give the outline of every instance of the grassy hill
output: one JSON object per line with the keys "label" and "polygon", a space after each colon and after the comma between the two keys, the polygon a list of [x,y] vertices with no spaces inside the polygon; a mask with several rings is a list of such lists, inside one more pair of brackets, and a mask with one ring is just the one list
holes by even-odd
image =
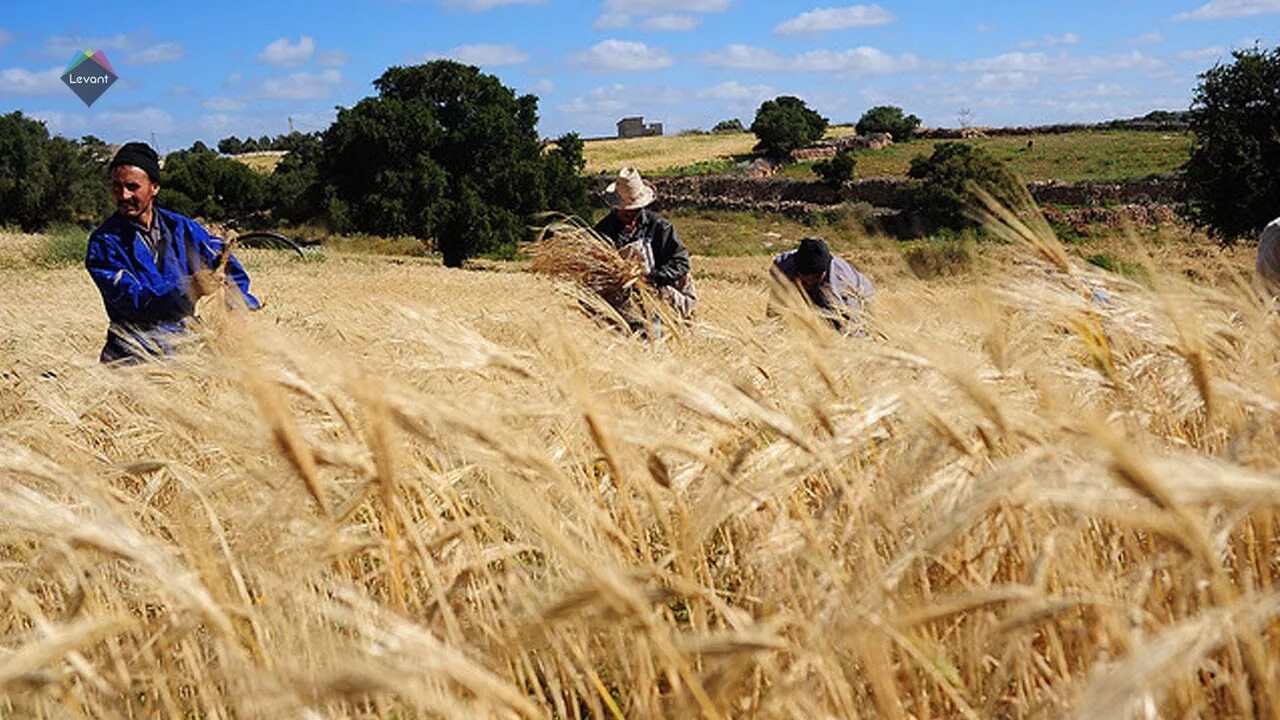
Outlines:
{"label": "grassy hill", "polygon": [[[1190,133],[1166,133],[1131,131],[1082,131],[1073,133],[984,138],[969,141],[1001,158],[1028,180],[1117,180],[1172,172],[1188,158],[1192,139]],[[669,175],[732,172],[750,153],[756,138],[748,133],[661,137],[591,142],[586,145],[587,172],[611,173],[628,164],[652,175]],[[884,150],[858,152],[857,177],[904,177],[914,156],[929,154],[940,140],[919,140],[892,146]],[[814,178],[811,163],[801,163],[782,170],[785,177]],[[850,128],[832,128],[835,134],[849,134]]]}

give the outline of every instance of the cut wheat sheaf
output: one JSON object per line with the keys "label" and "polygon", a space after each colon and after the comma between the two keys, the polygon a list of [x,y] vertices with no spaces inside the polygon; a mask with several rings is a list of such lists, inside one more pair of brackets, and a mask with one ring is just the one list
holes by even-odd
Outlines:
{"label": "cut wheat sheaf", "polygon": [[979,281],[927,284],[902,273],[881,281],[868,339],[845,338],[798,312],[768,320],[764,260],[698,260],[704,299],[697,326],[677,344],[646,344],[595,324],[558,283],[566,279],[602,294],[635,286],[637,272],[583,227],[570,224],[528,248],[536,273],[465,273],[338,254],[319,264],[290,263],[264,251],[243,251],[268,309],[244,319],[211,304],[190,350],[166,362],[116,371],[95,365],[103,317],[48,308],[97,307],[80,269],[1,268],[0,337],[0,717],[586,718],[1273,717],[1277,712],[1280,401],[1280,323],[1236,267],[1221,267],[1217,286],[1194,285],[1152,263],[1151,288],[1095,271],[1072,258],[1041,223],[989,206],[985,221],[1015,247]]}

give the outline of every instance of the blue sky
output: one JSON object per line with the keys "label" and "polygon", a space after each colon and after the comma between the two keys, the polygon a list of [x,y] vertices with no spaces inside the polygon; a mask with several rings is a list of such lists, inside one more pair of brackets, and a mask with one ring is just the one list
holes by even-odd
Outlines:
{"label": "blue sky", "polygon": [[[301,131],[324,129],[340,106],[349,106],[373,92],[370,83],[387,67],[447,56],[480,66],[519,91],[540,96],[541,132],[548,137],[572,130],[587,136],[612,134],[618,118],[636,113],[666,124],[668,131],[709,127],[722,118],[738,117],[748,124],[759,102],[780,94],[798,95],[835,122],[855,121],[872,104],[898,104],[922,117],[927,125],[955,126],[963,109],[980,125],[1094,121],[1187,107],[1198,74],[1237,47],[1280,43],[1280,0],[1114,0],[963,2],[928,0],[890,0],[861,4],[813,0],[311,0],[117,4],[83,0],[29,3],[6,0],[0,12],[0,113],[17,109],[46,121],[51,130],[74,138],[90,133],[112,142],[155,137],[162,152],[234,134],[256,136],[286,132],[290,116]],[[121,79],[89,110],[57,79],[66,63],[79,49],[105,50]]]}

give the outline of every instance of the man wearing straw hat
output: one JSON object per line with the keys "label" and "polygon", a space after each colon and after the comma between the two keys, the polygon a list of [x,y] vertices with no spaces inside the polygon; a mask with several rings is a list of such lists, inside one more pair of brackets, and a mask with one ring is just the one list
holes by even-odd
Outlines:
{"label": "man wearing straw hat", "polygon": [[153,201],[160,188],[160,165],[157,153],[145,143],[131,142],[121,147],[109,165],[111,191],[118,210],[90,234],[85,265],[100,292],[110,323],[99,361],[106,363],[134,363],[170,353],[175,349],[175,338],[185,331],[198,299],[226,287],[234,290],[251,310],[262,306],[249,291],[249,277],[237,260],[225,252],[222,244],[194,220],[156,206]]}
{"label": "man wearing straw hat", "polygon": [[[596,232],[611,241],[620,254],[642,265],[647,280],[664,300],[683,318],[691,317],[697,301],[697,294],[690,275],[690,256],[671,223],[647,207],[657,198],[653,187],[644,181],[636,168],[624,168],[605,190],[604,199],[613,209],[595,227]],[[634,327],[644,321],[633,322],[634,308],[618,308]]]}

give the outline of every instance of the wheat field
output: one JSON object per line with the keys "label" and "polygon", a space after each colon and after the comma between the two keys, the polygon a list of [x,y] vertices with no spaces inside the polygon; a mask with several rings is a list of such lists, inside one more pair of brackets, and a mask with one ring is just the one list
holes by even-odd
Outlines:
{"label": "wheat field", "polygon": [[[1274,717],[1280,710],[1277,564],[1280,324],[1247,283],[1245,252],[1152,260],[1150,289],[1083,266],[1038,228],[1003,228],[1011,244],[966,278],[927,283],[911,278],[892,251],[869,246],[851,256],[880,285],[868,337],[842,337],[800,310],[767,320],[763,259],[694,259],[703,300],[695,322],[649,342],[622,336],[584,315],[572,289],[506,264],[486,271],[449,271],[424,261],[338,254],[307,264],[264,250],[244,254],[265,309],[247,318],[208,304],[189,351],[167,362],[111,371],[95,364],[106,317],[83,269],[10,261],[0,273],[0,718],[1037,718]],[[18,259],[32,236],[5,236],[0,249]],[[1213,282],[1188,283],[1176,264],[1193,264]]]}

